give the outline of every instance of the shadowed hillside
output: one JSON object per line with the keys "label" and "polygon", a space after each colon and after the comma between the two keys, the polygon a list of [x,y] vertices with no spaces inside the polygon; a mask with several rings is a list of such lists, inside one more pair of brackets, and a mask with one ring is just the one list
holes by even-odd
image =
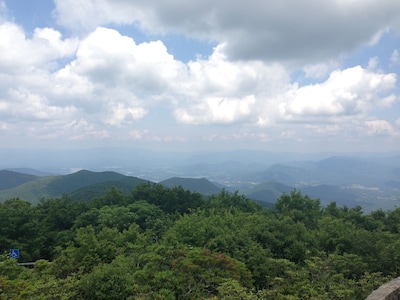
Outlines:
{"label": "shadowed hillside", "polygon": [[0,170],[0,190],[3,190],[12,188],[18,186],[27,182],[32,181],[38,178],[37,176],[26,174],[21,173],[8,170]]}
{"label": "shadowed hillside", "polygon": [[115,188],[122,192],[125,195],[127,195],[139,184],[150,182],[149,181],[134,177],[126,177],[121,180],[117,181],[108,181],[96,183],[80,188],[76,190],[69,194],[70,199],[74,201],[90,199],[103,196],[109,189]]}
{"label": "shadowed hillside", "polygon": [[274,202],[284,193],[290,193],[290,191],[294,189],[293,188],[287,185],[278,182],[272,181],[264,183],[255,186],[249,190],[245,192],[245,195],[249,198],[254,200],[273,203]]}
{"label": "shadowed hillside", "polygon": [[184,188],[193,192],[197,192],[204,195],[210,195],[219,193],[222,190],[208,180],[204,178],[197,179],[193,178],[183,178],[175,177],[159,182],[163,185],[167,187],[175,187],[180,186]]}

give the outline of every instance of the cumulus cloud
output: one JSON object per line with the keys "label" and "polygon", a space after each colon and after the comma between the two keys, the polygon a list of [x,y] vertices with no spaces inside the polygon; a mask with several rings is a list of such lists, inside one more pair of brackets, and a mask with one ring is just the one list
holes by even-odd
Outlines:
{"label": "cumulus cloud", "polygon": [[[73,105],[68,103],[62,106],[53,102],[48,92],[53,83],[52,72],[57,67],[59,59],[72,57],[78,45],[78,41],[74,39],[64,39],[58,31],[50,28],[37,28],[29,39],[22,28],[14,23],[6,21],[0,24],[0,66],[0,115],[5,128],[14,135],[27,134],[33,136],[35,132],[40,136],[53,136],[46,131],[53,132],[67,120],[73,117],[77,111]],[[41,124],[35,127],[34,123]]]}
{"label": "cumulus cloud", "polygon": [[79,42],[75,39],[63,39],[59,32],[50,28],[46,28],[36,29],[31,39],[27,38],[22,28],[14,23],[8,22],[0,24],[0,55],[2,58],[0,61],[0,73],[14,74],[19,72],[23,72],[29,69],[35,68],[52,67],[56,60],[73,55]]}
{"label": "cumulus cloud", "polygon": [[144,43],[137,45],[133,39],[126,36],[122,36],[115,30],[104,28],[98,28],[81,42],[80,46],[77,52],[77,58],[73,65],[75,72],[81,75],[85,75],[94,81],[113,86],[118,85],[122,85],[131,86],[132,89],[139,90],[159,92],[165,87],[166,81],[176,77],[182,65],[173,59],[172,55],[168,54],[167,50],[163,43],[159,41],[148,43]]}
{"label": "cumulus cloud", "polygon": [[285,0],[280,2],[262,1],[225,0],[221,1],[201,0],[188,1],[168,0],[145,1],[103,0],[99,1],[89,0],[56,0],[56,13],[59,23],[70,28],[82,27],[93,29],[99,25],[112,24],[135,24],[147,31],[161,33],[168,31],[180,32],[189,36],[214,40],[224,47],[224,51],[230,59],[247,60],[302,60],[310,62],[343,54],[361,45],[379,40],[380,35],[393,25],[400,16],[400,2],[396,0],[387,0],[384,5],[378,0],[357,1],[329,0],[322,1],[306,0],[301,2]]}
{"label": "cumulus cloud", "polygon": [[198,104],[188,110],[182,109],[178,109],[175,111],[175,115],[178,121],[191,124],[212,123],[236,123],[246,118],[253,110],[252,106],[255,102],[254,96],[252,95],[240,99],[230,98],[216,98],[212,97],[204,99]]}
{"label": "cumulus cloud", "polygon": [[[392,93],[396,86],[397,77],[392,72],[388,74],[363,68],[358,66],[342,70],[332,71],[327,79],[320,83],[301,86],[296,83],[290,84],[285,72],[277,67],[271,68],[264,64],[255,64],[247,63],[245,68],[240,62],[234,63],[215,57],[207,61],[199,61],[190,64],[190,71],[187,84],[190,89],[181,89],[180,93],[188,94],[187,90],[192,91],[197,95],[216,95],[214,96],[204,96],[190,102],[179,102],[180,107],[175,110],[175,116],[178,121],[189,124],[207,124],[216,123],[231,124],[243,122],[250,125],[271,126],[284,122],[321,123],[344,123],[359,119],[365,118],[370,112],[379,107],[389,107],[396,102],[397,96]],[[251,81],[251,86],[248,90],[241,82]],[[242,97],[233,97],[243,93]],[[337,127],[331,125],[330,130]]]}
{"label": "cumulus cloud", "polygon": [[362,116],[366,113],[373,107],[379,104],[383,97],[380,94],[394,89],[396,85],[396,74],[391,74],[375,73],[358,66],[340,71],[339,70],[332,72],[327,80],[321,84],[317,84],[300,87],[295,86],[284,95],[280,105],[281,113],[285,119],[291,121],[306,120],[310,118],[315,118],[320,121],[339,116],[344,117],[350,116],[354,117],[358,116]]}
{"label": "cumulus cloud", "polygon": [[[22,28],[13,23],[2,23],[0,27],[0,52],[6,59],[0,61],[0,85],[2,89],[0,93],[0,112],[4,121],[21,120],[29,120],[33,122],[46,122],[55,119],[64,120],[65,124],[76,124],[73,118],[82,118],[81,124],[91,124],[100,120],[104,125],[117,126],[143,118],[148,111],[142,105],[150,103],[153,95],[160,96],[178,76],[178,69],[186,66],[174,60],[160,41],[136,45],[133,39],[121,35],[114,30],[100,28],[78,43],[74,40],[62,40],[60,33],[50,28],[36,29],[32,38],[27,38]],[[63,57],[69,57],[72,61],[60,69],[49,67],[55,60]],[[82,130],[75,126],[64,126],[65,129]],[[88,133],[96,131],[85,126]],[[26,56],[26,60],[20,58]]]}
{"label": "cumulus cloud", "polygon": [[[24,76],[17,77],[19,82],[9,83],[8,101],[0,101],[0,111],[22,118],[30,117],[42,121],[53,118],[65,119],[68,129],[79,132],[83,127],[86,134],[104,137],[110,135],[101,127],[106,126],[116,127],[127,126],[145,118],[155,105],[170,111],[179,123],[190,124],[247,124],[253,126],[269,126],[283,122],[295,122],[312,123],[316,121],[338,122],[344,118],[359,118],[375,107],[382,105],[391,106],[398,98],[390,93],[396,86],[396,75],[357,67],[332,71],[325,82],[304,86],[290,82],[290,74],[281,64],[258,61],[230,61],[219,46],[208,59],[199,58],[186,64],[174,59],[161,41],[137,44],[132,38],[122,35],[117,30],[99,27],[80,41],[70,63],[55,72],[45,66],[56,57],[47,54],[49,50],[36,50],[43,55],[29,63],[38,65],[29,75],[35,74],[35,81],[27,82]],[[53,52],[60,56],[71,55],[72,48],[67,47],[57,32],[46,29],[38,30],[32,39],[27,39],[20,28],[10,25],[21,34],[15,46],[32,43],[43,37],[54,42],[48,44]],[[314,71],[308,71],[317,77],[318,69],[324,69],[323,73],[327,72],[324,66],[316,66]],[[18,85],[24,85],[24,93],[18,89]],[[21,62],[10,62],[16,66]]]}

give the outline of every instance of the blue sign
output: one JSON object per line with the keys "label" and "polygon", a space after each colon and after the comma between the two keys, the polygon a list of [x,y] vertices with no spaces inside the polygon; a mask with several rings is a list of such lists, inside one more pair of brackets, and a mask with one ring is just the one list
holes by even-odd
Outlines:
{"label": "blue sign", "polygon": [[19,253],[19,249],[11,249],[10,252],[10,258],[17,258],[15,259],[19,258],[20,254]]}

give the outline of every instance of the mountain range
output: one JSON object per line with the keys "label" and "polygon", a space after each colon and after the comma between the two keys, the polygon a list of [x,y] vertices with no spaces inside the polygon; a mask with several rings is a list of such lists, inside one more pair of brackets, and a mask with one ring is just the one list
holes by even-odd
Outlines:
{"label": "mountain range", "polygon": [[223,189],[230,191],[238,191],[251,199],[264,203],[272,203],[283,193],[288,193],[295,188],[314,199],[319,198],[324,205],[333,202],[350,207],[360,205],[365,212],[381,208],[385,210],[395,208],[400,202],[400,155],[396,154],[383,156],[379,155],[371,157],[332,156],[321,159],[306,159],[288,162],[266,163],[267,159],[257,164],[253,157],[247,161],[238,159],[238,154],[225,155],[225,161],[222,156],[209,159],[201,155],[195,159],[171,159],[168,164],[164,163],[159,166],[154,165],[150,168],[138,167],[138,176],[132,176],[133,170],[126,170],[125,172],[80,170],[63,175],[52,175],[47,172],[38,171],[26,168],[21,169],[6,169],[0,171],[0,201],[18,197],[36,204],[43,198],[58,197],[67,193],[73,200],[89,199],[103,195],[110,187],[116,187],[126,195],[139,184],[149,182],[160,183],[167,187],[180,186],[186,189],[206,195],[216,194]]}

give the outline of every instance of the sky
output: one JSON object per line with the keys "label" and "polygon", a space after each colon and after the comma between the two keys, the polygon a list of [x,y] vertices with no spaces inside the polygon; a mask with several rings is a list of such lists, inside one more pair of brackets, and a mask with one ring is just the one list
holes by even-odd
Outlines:
{"label": "sky", "polygon": [[400,0],[392,0],[179,0],[0,0],[0,148],[61,148],[130,147],[156,150],[183,151],[249,149],[272,151],[311,152],[375,152],[400,151]]}

